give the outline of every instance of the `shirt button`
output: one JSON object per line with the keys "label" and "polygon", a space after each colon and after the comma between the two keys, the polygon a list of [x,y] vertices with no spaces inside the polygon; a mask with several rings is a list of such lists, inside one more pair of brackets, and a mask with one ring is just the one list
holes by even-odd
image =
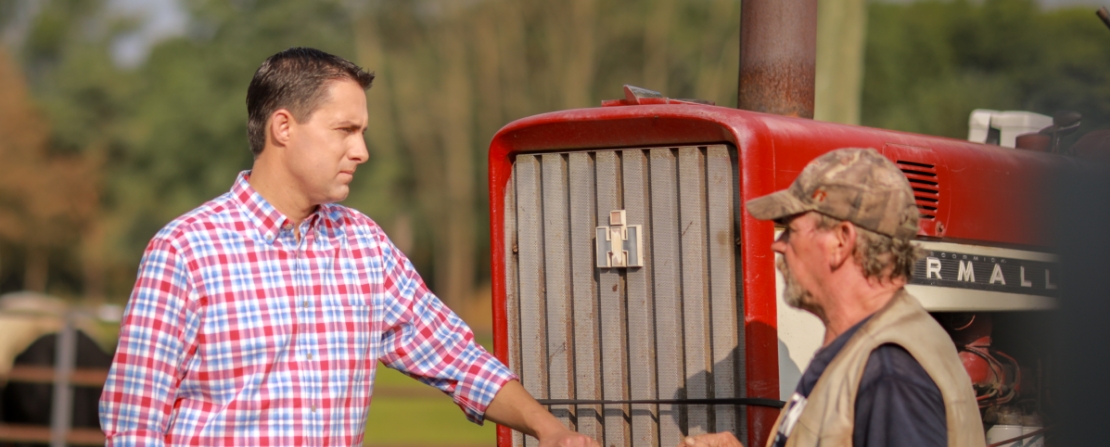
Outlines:
{"label": "shirt button", "polygon": [[315,413],[317,409],[316,405],[312,405],[311,407],[311,411],[314,413]]}
{"label": "shirt button", "polygon": [[288,223],[285,223],[282,228],[287,231],[293,229],[292,224]]}
{"label": "shirt button", "polygon": [[312,360],[313,356],[313,354],[312,353],[308,353],[307,356],[308,360]]}
{"label": "shirt button", "polygon": [[308,308],[309,307],[309,303],[308,300],[304,300],[303,302],[303,306],[304,308]]}

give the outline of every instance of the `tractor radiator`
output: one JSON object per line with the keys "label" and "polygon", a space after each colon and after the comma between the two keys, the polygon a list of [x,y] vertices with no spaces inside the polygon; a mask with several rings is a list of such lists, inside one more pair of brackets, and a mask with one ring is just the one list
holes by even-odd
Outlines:
{"label": "tractor radiator", "polygon": [[[733,398],[743,396],[743,311],[736,279],[739,271],[737,183],[734,150],[728,145],[710,145],[517,154],[505,196],[506,308],[510,365],[527,390],[539,399],[606,401]],[[560,404],[548,406],[565,424],[610,446],[675,446],[685,434],[733,430],[743,440],[743,407],[718,404]],[[627,226],[640,225],[642,267],[598,268],[598,227],[609,225],[611,212],[625,210]],[[514,432],[513,445],[536,445],[535,441]]]}

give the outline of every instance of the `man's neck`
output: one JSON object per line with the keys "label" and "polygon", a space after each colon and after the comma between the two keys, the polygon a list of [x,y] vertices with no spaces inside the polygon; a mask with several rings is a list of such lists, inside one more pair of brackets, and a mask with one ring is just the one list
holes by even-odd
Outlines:
{"label": "man's neck", "polygon": [[294,187],[296,183],[288,173],[269,161],[265,156],[261,156],[255,160],[248,182],[252,188],[283,215],[293,223],[295,228],[315,210],[316,205],[312,203]]}
{"label": "man's neck", "polygon": [[824,322],[826,329],[822,346],[826,346],[846,331],[887,305],[895,295],[904,286],[905,280],[888,280],[880,282],[859,277],[859,281],[851,281],[855,284],[843,284],[848,287],[839,287],[830,289],[828,298],[822,307],[823,315],[819,315]]}

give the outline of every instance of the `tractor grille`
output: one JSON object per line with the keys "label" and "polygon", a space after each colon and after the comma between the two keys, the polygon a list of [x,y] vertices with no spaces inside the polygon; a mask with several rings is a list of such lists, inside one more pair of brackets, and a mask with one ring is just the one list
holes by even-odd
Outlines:
{"label": "tractor grille", "polygon": [[[742,312],[738,278],[736,165],[730,146],[712,145],[517,155],[505,200],[506,296],[510,365],[530,392],[539,399],[614,400],[726,398],[743,397]],[[741,407],[730,405],[626,404],[586,405],[551,405],[552,412],[568,425],[611,446],[674,446],[684,434],[734,430],[744,439]],[[595,227],[609,224],[610,211],[626,210],[628,225],[642,225],[643,267],[597,268],[595,248]],[[514,432],[513,445],[536,445],[535,441]]]}

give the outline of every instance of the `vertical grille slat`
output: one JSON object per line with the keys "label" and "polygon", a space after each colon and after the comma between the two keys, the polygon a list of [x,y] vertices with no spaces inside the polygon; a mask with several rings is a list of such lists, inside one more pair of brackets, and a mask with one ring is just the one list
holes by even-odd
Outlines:
{"label": "vertical grille slat", "polygon": [[[707,353],[711,348],[708,332],[712,328],[708,316],[707,295],[708,283],[706,234],[707,214],[705,184],[705,161],[703,152],[698,147],[685,147],[678,150],[680,212],[681,269],[686,391],[687,397],[693,399],[709,398],[708,375],[713,370]],[[688,435],[705,434],[711,423],[707,405],[691,405],[686,407]]]}
{"label": "vertical grille slat", "polygon": [[[652,263],[646,262],[643,268],[628,270],[626,278],[629,315],[628,323],[630,358],[630,393],[633,399],[658,399],[655,360],[655,302],[652,290]],[[625,207],[629,221],[642,224],[645,236],[652,233],[649,184],[647,158],[642,150],[624,150],[622,154],[622,168],[624,187]],[[658,405],[638,405],[632,408],[632,427],[633,445],[658,446]],[[652,259],[653,253],[650,243],[644,243],[644,259]]]}
{"label": "vertical grille slat", "polygon": [[[681,287],[681,251],[679,244],[677,180],[677,165],[673,151],[669,148],[654,148],[649,151],[651,199],[653,230],[652,236],[653,254],[652,261],[655,271],[653,277],[656,302],[656,324],[658,387],[661,398],[686,398],[684,366]],[[675,405],[659,405],[661,446],[677,445],[681,439],[681,427],[685,425],[685,408]]]}
{"label": "vertical grille slat", "polygon": [[[514,166],[516,193],[516,209],[518,240],[519,293],[521,362],[514,366],[520,374],[522,383],[527,391],[538,398],[548,398],[548,383],[545,314],[546,305],[543,290],[544,279],[542,190],[540,160],[534,156],[520,156]],[[525,437],[525,446],[538,445],[533,438]]]}
{"label": "vertical grille slat", "polygon": [[896,164],[906,176],[913,190],[921,218],[931,220],[936,218],[940,199],[939,194],[940,190],[936,167],[932,164],[905,160],[897,160]]}
{"label": "vertical grille slat", "polygon": [[[737,290],[738,254],[735,239],[738,218],[734,151],[724,145],[582,151],[517,155],[505,200],[507,300],[510,364],[528,390],[539,398],[620,400],[742,397],[742,307]],[[581,432],[600,439],[607,446],[675,446],[685,434],[730,430],[743,434],[742,411],[728,405],[553,405],[552,412]],[[624,209],[628,225],[641,225],[643,267],[596,268],[595,227],[609,224],[609,212]],[[514,433],[513,446],[534,445],[534,441]]]}
{"label": "vertical grille slat", "polygon": [[[570,180],[571,257],[574,324],[575,388],[577,399],[602,399],[601,388],[596,379],[601,373],[599,347],[591,341],[598,339],[598,306],[594,276],[593,244],[592,239],[596,225],[596,189],[594,179],[594,164],[590,154],[583,152],[569,154]],[[601,406],[578,406],[576,415],[577,431],[595,439],[601,438]]]}
{"label": "vertical grille slat", "polygon": [[[598,271],[600,320],[602,329],[600,340],[602,355],[602,386],[604,399],[613,400],[625,400],[624,337],[624,307],[620,273],[614,269],[603,269]],[[608,225],[609,210],[620,209],[619,160],[614,150],[596,153],[598,194],[597,199],[597,221],[602,225]],[[626,444],[628,428],[624,422],[626,406],[616,405],[608,405],[603,408],[604,416],[604,445],[622,446]]]}
{"label": "vertical grille slat", "polygon": [[[743,383],[737,364],[736,348],[741,340],[738,322],[739,309],[736,290],[737,259],[735,255],[734,220],[736,216],[732,184],[733,174],[727,147],[718,146],[707,148],[707,188],[708,220],[711,231],[708,236],[710,313],[712,320],[712,370],[714,397],[737,396],[737,383]],[[739,432],[738,417],[743,409],[726,405],[716,406],[714,432],[733,432],[738,434],[739,439],[746,439],[745,433]]]}
{"label": "vertical grille slat", "polygon": [[[569,193],[566,161],[561,154],[545,154],[541,156],[543,197],[543,216],[544,292],[546,296],[546,340],[547,348],[549,397],[553,399],[568,399],[572,397],[571,393],[573,370],[570,309],[569,250],[569,212],[567,208]],[[556,408],[551,411],[563,424],[569,426],[571,421],[570,412],[565,408]]]}
{"label": "vertical grille slat", "polygon": [[[505,241],[506,265],[504,277],[506,293],[505,297],[508,354],[510,365],[521,365],[521,352],[520,347],[521,337],[519,288],[518,275],[519,269],[517,252],[519,243],[516,217],[517,213],[513,212],[505,212]],[[517,210],[516,195],[516,182],[514,181],[506,188],[505,201],[505,209],[510,210]],[[512,444],[516,446],[523,445],[523,433],[513,431]],[[513,166],[513,179],[519,179],[516,166]],[[522,373],[517,369],[518,374]]]}

